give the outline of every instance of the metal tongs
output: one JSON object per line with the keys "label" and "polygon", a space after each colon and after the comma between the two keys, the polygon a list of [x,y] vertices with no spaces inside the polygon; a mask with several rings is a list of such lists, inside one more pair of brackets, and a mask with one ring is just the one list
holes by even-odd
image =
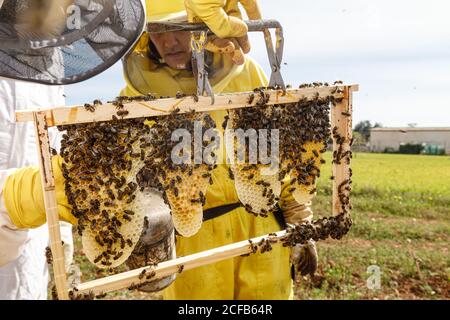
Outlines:
{"label": "metal tongs", "polygon": [[[182,23],[160,22],[147,23],[147,32],[154,33],[158,33],[180,31],[190,31],[192,34],[191,41],[193,65],[197,70],[197,95],[202,96],[205,94],[211,97],[212,104],[214,104],[214,93],[210,84],[205,63],[205,47],[208,35],[212,33],[205,23]],[[280,23],[275,20],[252,20],[246,22],[249,32],[263,32],[265,40],[267,52],[271,69],[271,74],[269,86],[274,87],[278,87],[285,90],[285,85],[281,73],[281,64],[283,56],[284,42],[283,29]],[[275,49],[269,29],[275,29],[276,38]]]}

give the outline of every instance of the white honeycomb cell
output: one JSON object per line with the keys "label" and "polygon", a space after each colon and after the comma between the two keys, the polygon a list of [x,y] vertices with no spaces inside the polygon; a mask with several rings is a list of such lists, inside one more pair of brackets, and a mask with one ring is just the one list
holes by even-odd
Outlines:
{"label": "white honeycomb cell", "polygon": [[166,194],[171,207],[174,225],[178,233],[185,237],[189,237],[195,235],[201,227],[203,219],[203,210],[202,206],[201,195],[205,196],[209,181],[209,179],[203,175],[207,174],[208,170],[206,165],[201,165],[197,168],[193,168],[190,176],[188,171],[182,172],[178,170],[171,172],[167,172],[166,180],[163,181],[160,176],[160,180],[162,184],[168,184],[171,180],[178,181],[177,176],[182,179],[174,185],[174,188],[167,189]]}
{"label": "white honeycomb cell", "polygon": [[281,184],[278,178],[278,170],[269,170],[270,165],[263,165],[259,164],[252,167],[247,163],[239,163],[237,155],[237,151],[240,146],[238,139],[234,139],[234,135],[231,133],[233,129],[232,127],[234,112],[230,111],[230,120],[227,126],[227,133],[225,139],[227,154],[231,162],[230,167],[234,176],[234,182],[238,197],[241,203],[254,213],[264,215],[271,211],[276,205],[281,193]]}

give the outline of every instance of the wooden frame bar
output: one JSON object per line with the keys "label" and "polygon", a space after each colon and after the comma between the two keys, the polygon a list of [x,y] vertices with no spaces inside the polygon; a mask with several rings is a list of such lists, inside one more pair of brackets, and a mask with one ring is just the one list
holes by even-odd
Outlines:
{"label": "wooden frame bar", "polygon": [[[144,281],[151,281],[169,276],[178,273],[195,268],[235,257],[252,253],[253,249],[261,240],[268,239],[274,242],[281,240],[286,234],[285,230],[270,235],[266,235],[216,248],[187,256],[159,263],[157,267],[144,267],[107,277],[84,283],[77,287],[77,294],[85,294],[92,293],[95,295],[117,290],[124,289]],[[138,279],[141,273],[146,270],[145,274],[147,275],[154,272],[150,280],[142,279]]]}
{"label": "wooden frame bar", "polygon": [[[352,94],[355,89],[351,87],[345,87],[343,99],[334,106],[331,111],[331,127],[334,132],[333,137],[333,163],[332,167],[334,179],[333,178],[332,199],[332,213],[334,217],[345,211],[350,212],[350,204],[343,204],[339,196],[343,192],[344,188],[350,186],[350,158],[352,135]],[[341,144],[338,140],[340,136],[343,141]]]}
{"label": "wooden frame bar", "polygon": [[53,268],[55,283],[59,299],[62,300],[68,299],[67,286],[67,278],[66,278],[64,253],[61,240],[59,220],[55,188],[55,184],[51,160],[50,145],[48,132],[46,122],[46,116],[45,112],[33,112],[33,118],[34,120],[39,159],[39,165],[43,190],[44,202],[46,210],[47,223],[49,232],[50,246],[52,252]]}
{"label": "wooden frame bar", "polygon": [[[161,99],[146,102],[142,101],[135,101],[128,103],[124,103],[124,109],[130,113],[122,119],[159,116],[168,115],[172,111],[179,107],[181,113],[193,110],[196,112],[204,112],[225,109],[233,109],[254,106],[256,106],[257,98],[250,104],[246,103],[253,92],[245,92],[241,93],[216,95],[215,104],[211,106],[211,99],[208,97],[199,97],[196,103],[191,95],[180,99],[173,98]],[[95,112],[88,111],[84,106],[62,107],[54,108],[46,110],[38,110],[46,113],[47,126],[51,127],[54,126],[105,121],[110,121],[117,112],[117,107],[111,103],[107,103],[97,108]],[[326,97],[332,95],[337,99],[343,97],[343,91],[345,87],[351,87],[353,91],[358,91],[358,85],[345,86],[341,85],[337,86],[297,89],[288,89],[285,94],[280,90],[274,90],[270,91],[270,101],[266,104],[276,104],[293,103],[298,101],[302,98],[312,98],[318,93],[320,97]],[[18,111],[16,114],[16,121],[20,122],[33,121],[33,111]]]}
{"label": "wooden frame bar", "polygon": [[[33,121],[35,125],[39,159],[39,166],[41,175],[50,241],[53,258],[53,266],[55,281],[59,300],[65,300],[69,298],[60,231],[54,180],[48,134],[48,127],[64,125],[108,121],[117,113],[117,107],[111,103],[102,105],[93,112],[88,111],[84,106],[61,107],[44,110],[20,111],[16,112],[16,122],[22,122]],[[78,294],[92,292],[96,295],[110,291],[122,289],[146,280],[138,278],[143,270],[156,272],[151,280],[165,277],[179,272],[181,265],[186,270],[250,253],[254,249],[251,243],[247,240],[168,261],[161,263],[156,267],[145,267],[84,283],[78,287]],[[190,96],[179,99],[170,98],[151,101],[132,101],[124,104],[124,109],[129,112],[123,119],[169,115],[174,109],[179,108],[181,113],[190,111],[201,112],[224,109],[232,109],[256,106],[257,98],[250,106],[247,102],[254,92],[216,95],[215,104],[211,106],[209,97],[199,97],[197,102]],[[326,87],[310,87],[301,89],[275,90],[269,90],[270,96],[269,104],[277,104],[294,103],[303,98],[324,98],[332,95],[339,102],[332,108],[331,115],[332,127],[336,126],[339,134],[345,137],[343,147],[345,151],[350,150],[351,128],[351,117],[343,115],[352,111],[352,93],[358,91],[358,85],[342,85]],[[333,185],[333,216],[340,213],[340,203],[338,197],[338,187],[349,178],[349,165],[345,162],[333,163],[333,174],[335,178]],[[250,240],[255,244],[264,239],[279,240],[285,235],[285,231],[280,231],[273,235],[267,235]],[[339,147],[334,139],[333,152]]]}

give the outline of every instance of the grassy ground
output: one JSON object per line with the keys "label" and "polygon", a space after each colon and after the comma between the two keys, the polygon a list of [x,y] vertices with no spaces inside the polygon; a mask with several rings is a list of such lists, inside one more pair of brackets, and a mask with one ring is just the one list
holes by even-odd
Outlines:
{"label": "grassy ground", "polygon": [[[450,231],[450,157],[441,157],[377,154],[356,154],[353,163],[353,213],[354,225],[348,236],[342,241],[326,241],[318,244],[320,263],[317,275],[313,278],[297,278],[296,295],[298,299],[450,299],[450,264],[449,255]],[[329,215],[331,209],[329,176],[322,176],[319,182],[319,192],[313,206],[315,214],[319,216]],[[370,290],[366,282],[372,274],[367,272],[368,266],[379,266],[381,273],[380,289]],[[322,172],[330,172],[329,160]]]}
{"label": "grassy ground", "polygon": [[[450,229],[450,157],[416,156],[415,155],[355,154],[352,165],[353,169],[353,191],[352,196],[354,225],[349,235],[340,241],[329,240],[318,243],[319,259],[319,270],[314,278],[297,278],[295,290],[297,299],[450,299],[450,261],[449,257]],[[327,162],[322,171],[322,176],[319,182],[318,195],[313,205],[316,216],[325,216],[331,213],[330,174],[330,154],[327,154]],[[75,260],[81,268],[83,281],[105,276],[108,272],[96,270],[86,259],[82,252],[78,237],[76,237]],[[136,292],[123,291],[109,294],[108,299],[160,299],[158,294],[147,294]],[[367,272],[368,266],[378,266],[380,271],[380,289],[369,289],[367,283],[372,274]]]}

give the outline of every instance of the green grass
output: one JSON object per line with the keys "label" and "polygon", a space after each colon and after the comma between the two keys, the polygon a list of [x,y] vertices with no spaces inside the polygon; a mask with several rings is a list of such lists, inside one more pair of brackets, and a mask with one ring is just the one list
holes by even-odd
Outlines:
{"label": "green grass", "polygon": [[[450,260],[449,255],[450,231],[450,157],[444,157],[359,153],[354,155],[352,163],[353,173],[352,196],[354,225],[343,241],[328,240],[318,244],[320,263],[317,275],[313,278],[298,278],[296,285],[296,297],[302,299],[450,299]],[[327,163],[322,169],[322,177],[318,180],[319,192],[313,204],[315,214],[319,216],[329,215],[331,211],[331,183],[329,179],[331,170],[330,154],[326,154]],[[381,289],[371,290],[367,288],[366,282],[370,275],[366,269],[371,265],[377,265],[381,271]]]}
{"label": "green grass", "polygon": [[[319,268],[315,278],[301,277],[296,279],[296,299],[450,299],[450,262],[449,255],[450,231],[450,156],[426,156],[355,153],[352,164],[353,172],[353,187],[352,196],[354,224],[349,234],[341,241],[328,240],[318,243],[319,261]],[[322,175],[318,182],[318,194],[313,203],[313,207],[316,217],[331,215],[331,182],[329,178],[331,174],[331,156],[328,152],[325,156],[327,161],[322,170]],[[91,265],[83,254],[79,239],[76,236],[76,251],[75,258],[82,271],[84,281],[107,275],[106,271],[100,271]],[[378,291],[368,289],[366,283],[369,276],[366,269],[372,265],[377,265],[381,271],[381,287]],[[137,292],[122,291],[109,294],[108,299],[157,299],[161,297],[156,294],[150,295]]]}

